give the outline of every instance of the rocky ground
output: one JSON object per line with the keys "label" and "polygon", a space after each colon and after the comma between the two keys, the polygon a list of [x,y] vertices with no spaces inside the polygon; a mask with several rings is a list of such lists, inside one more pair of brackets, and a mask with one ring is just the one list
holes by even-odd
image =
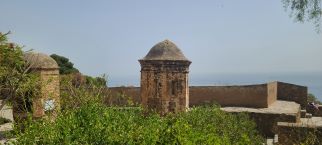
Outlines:
{"label": "rocky ground", "polygon": [[[12,110],[10,106],[3,106],[5,107],[1,110],[0,111],[0,117],[6,118],[12,121],[12,122],[7,123],[0,125],[0,144],[5,144],[10,140],[6,138],[5,138],[4,134],[7,132],[11,131],[12,130],[13,120]],[[0,101],[0,105],[2,103],[1,99]]]}

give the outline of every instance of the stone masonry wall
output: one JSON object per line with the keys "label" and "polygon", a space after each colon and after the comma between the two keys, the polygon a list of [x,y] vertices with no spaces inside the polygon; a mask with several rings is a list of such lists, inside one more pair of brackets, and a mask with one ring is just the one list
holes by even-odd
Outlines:
{"label": "stone masonry wall", "polygon": [[[257,85],[239,86],[189,86],[189,106],[196,106],[204,104],[216,102],[223,106],[232,106],[255,107],[266,107],[268,106],[277,100],[293,101],[300,104],[302,108],[307,105],[307,87],[291,84],[279,82],[272,82],[270,83]],[[140,87],[125,87],[121,88],[117,87],[116,91],[114,87],[110,88],[111,92],[119,91],[120,89],[125,92],[125,95],[132,96],[134,100],[140,102]]]}
{"label": "stone masonry wall", "polygon": [[[234,106],[255,107],[266,107],[270,104],[276,101],[276,99],[274,87],[270,88],[269,85],[263,84],[261,85],[237,86],[193,86],[189,87],[189,106],[196,106],[216,102],[223,106]],[[119,93],[123,93],[133,98],[134,101],[137,101],[137,103],[140,103],[140,87],[111,87],[110,89],[111,95]]]}
{"label": "stone masonry wall", "polygon": [[34,109],[40,112],[39,114],[35,112],[34,114],[36,118],[39,115],[45,115],[41,113],[45,113],[46,110],[45,109],[52,108],[52,110],[47,110],[48,111],[47,115],[51,115],[56,116],[57,111],[61,110],[60,109],[60,85],[59,80],[60,82],[59,75],[59,70],[45,70],[41,71],[41,79],[42,83],[41,90],[41,104],[35,108]]}
{"label": "stone masonry wall", "polygon": [[161,114],[164,114],[170,112],[178,112],[185,111],[188,106],[189,102],[188,73],[188,66],[191,62],[169,61],[141,61],[142,68],[141,71],[141,87],[145,89],[141,89],[141,101],[144,108],[153,109]]}
{"label": "stone masonry wall", "polygon": [[198,86],[190,87],[190,102],[191,106],[196,106],[208,103],[216,102],[222,106],[232,106],[245,107],[264,108],[268,107],[271,103],[275,101],[274,96],[276,99],[276,96],[272,95],[269,96],[273,98],[268,99],[269,95],[268,94],[268,88],[267,84],[261,84],[259,85],[236,86]]}
{"label": "stone masonry wall", "polygon": [[132,99],[133,103],[136,104],[140,104],[141,102],[140,92],[140,88],[138,87],[111,87],[113,88],[109,88],[103,92],[108,94],[105,94],[111,96],[106,99],[108,100],[104,100],[106,104],[111,105],[125,105],[127,104],[127,100],[123,99],[124,98],[119,98],[119,96],[125,96],[125,98],[129,98]]}
{"label": "stone masonry wall", "polygon": [[281,82],[277,82],[277,89],[278,87],[277,94],[277,99],[280,100],[293,101],[300,104],[302,109],[305,109],[307,104],[307,87],[303,86],[302,86],[291,84]]}
{"label": "stone masonry wall", "polygon": [[298,123],[291,123],[283,122],[279,122],[278,125],[278,140],[279,144],[283,145],[296,144],[304,144],[321,145],[322,143],[322,127],[309,126]]}
{"label": "stone masonry wall", "polygon": [[287,122],[291,122],[295,123],[299,121],[300,117],[300,116],[299,112],[297,115],[279,114],[265,113],[249,113],[250,118],[252,118],[255,122],[257,126],[258,131],[264,136],[267,137],[274,137],[275,134],[277,134],[277,122],[281,122],[282,121]]}

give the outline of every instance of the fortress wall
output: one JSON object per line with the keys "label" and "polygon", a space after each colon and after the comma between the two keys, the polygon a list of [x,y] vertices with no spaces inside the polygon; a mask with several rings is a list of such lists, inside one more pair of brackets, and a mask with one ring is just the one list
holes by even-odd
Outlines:
{"label": "fortress wall", "polygon": [[302,109],[306,108],[307,102],[307,97],[308,91],[307,87],[303,86],[296,85],[287,83],[279,82],[277,82],[277,99],[280,100],[293,101],[300,104]]}
{"label": "fortress wall", "polygon": [[268,91],[267,90],[268,88],[266,84],[263,84],[259,85],[237,86],[196,86],[190,87],[190,106],[196,106],[208,103],[216,102],[222,106],[228,106],[249,107],[254,107],[259,108],[263,107],[268,107],[268,103],[267,99],[268,95]]}
{"label": "fortress wall", "polygon": [[[216,102],[223,106],[253,107],[258,108],[263,107],[267,107],[271,104],[277,100],[293,101],[300,104],[301,108],[305,108],[307,104],[307,87],[291,84],[280,82],[271,82],[271,83],[255,85],[233,86],[189,86],[189,106],[196,106]],[[123,93],[132,98],[136,103],[140,103],[140,87],[113,87],[109,89],[112,95],[116,95],[118,93]]]}
{"label": "fortress wall", "polygon": [[[261,84],[259,85],[235,86],[191,86],[189,89],[189,106],[196,106],[216,102],[223,106],[228,106],[249,107],[262,108],[267,107],[276,100],[276,87],[273,85]],[[108,89],[113,97],[119,93],[122,93],[132,98],[135,103],[140,103],[140,87],[112,87]]]}
{"label": "fortress wall", "polygon": [[108,91],[107,91],[110,96],[112,96],[113,100],[109,100],[111,103],[111,101],[119,105],[122,104],[126,104],[126,102],[121,102],[123,101],[127,101],[125,100],[117,100],[116,102],[116,98],[121,95],[125,95],[127,97],[131,98],[134,103],[136,104],[140,104],[141,102],[140,91],[140,87],[112,87],[108,88]]}

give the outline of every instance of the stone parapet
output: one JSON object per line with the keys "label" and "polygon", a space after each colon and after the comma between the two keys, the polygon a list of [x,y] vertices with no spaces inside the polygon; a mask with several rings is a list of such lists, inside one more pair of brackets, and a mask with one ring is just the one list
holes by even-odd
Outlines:
{"label": "stone parapet", "polygon": [[262,135],[266,137],[270,138],[274,137],[275,134],[277,134],[277,122],[289,122],[296,123],[300,122],[300,105],[294,102],[282,101],[275,101],[270,107],[266,108],[258,108],[236,107],[222,107],[221,110],[231,113],[239,113],[243,112],[249,114],[250,118],[254,120],[257,125],[257,128]]}
{"label": "stone parapet", "polygon": [[307,104],[307,102],[308,90],[306,86],[302,86],[288,83],[281,82],[277,82],[277,99],[280,100],[292,101],[296,102],[300,104],[302,109],[305,109]]}

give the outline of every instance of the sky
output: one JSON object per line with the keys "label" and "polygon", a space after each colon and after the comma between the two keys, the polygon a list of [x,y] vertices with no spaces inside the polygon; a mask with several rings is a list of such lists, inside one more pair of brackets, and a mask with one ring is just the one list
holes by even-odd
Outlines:
{"label": "sky", "polygon": [[49,55],[53,53],[67,57],[84,74],[94,76],[106,74],[112,78],[126,78],[135,77],[139,79],[140,73],[140,67],[138,59],[143,58],[156,43],[168,39],[174,42],[192,62],[190,69],[190,74],[195,75],[229,73],[282,73],[305,72],[322,72],[322,34],[317,34],[312,23],[295,23],[293,19],[289,17],[289,12],[285,10],[280,0],[245,0],[241,1],[231,0],[205,0],[201,1],[191,0],[90,0],[30,0],[26,1],[16,0],[2,0],[0,6],[0,32],[6,32],[10,30],[9,40],[24,46],[24,50],[32,49],[37,52],[45,53]]}

